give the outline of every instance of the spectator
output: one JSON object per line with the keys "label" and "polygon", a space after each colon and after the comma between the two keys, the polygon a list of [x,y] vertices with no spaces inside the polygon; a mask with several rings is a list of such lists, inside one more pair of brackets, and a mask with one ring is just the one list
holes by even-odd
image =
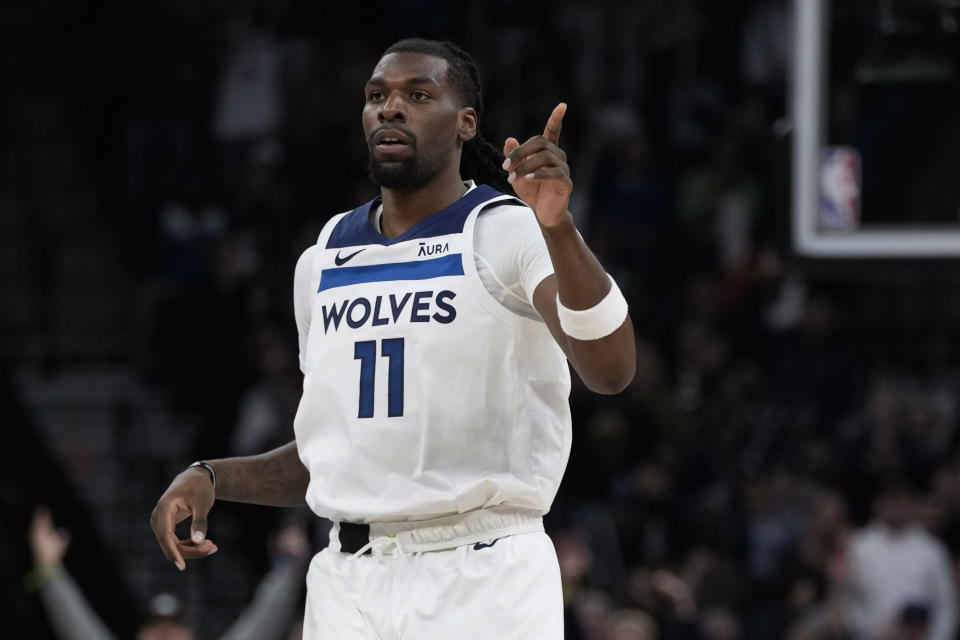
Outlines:
{"label": "spectator", "polygon": [[658,640],[659,636],[654,619],[648,614],[640,610],[634,609],[620,609],[614,611],[610,616],[607,640]]}
{"label": "spectator", "polygon": [[259,378],[243,395],[240,404],[236,426],[231,436],[230,449],[233,456],[251,455],[277,447],[289,440],[289,427],[292,423],[299,403],[301,380],[295,374],[297,357],[276,329],[268,326],[257,333]]}
{"label": "spectator", "polygon": [[844,620],[842,594],[834,585],[841,579],[848,566],[847,551],[852,530],[843,496],[833,491],[825,490],[817,493],[796,551],[797,568],[788,588],[787,601],[792,619],[785,636],[790,640],[839,640],[848,636],[847,626]]}
{"label": "spectator", "polygon": [[[39,590],[42,602],[52,625],[61,640],[113,640],[115,636],[91,607],[61,562],[70,544],[70,531],[55,528],[49,510],[39,506],[34,513],[29,534],[29,540],[35,563],[31,578]],[[285,629],[291,626],[293,610],[299,602],[304,585],[309,546],[304,529],[298,525],[289,525],[276,535],[272,570],[264,577],[248,609],[220,636],[220,640],[266,640],[282,638]],[[145,619],[137,632],[136,640],[195,640],[196,636],[192,628],[181,618],[179,602],[172,594],[159,594],[151,599]]]}
{"label": "spectator", "polygon": [[846,595],[846,616],[854,637],[860,639],[925,637],[915,635],[929,626],[929,640],[953,640],[957,629],[957,589],[953,565],[944,545],[916,523],[917,498],[914,489],[908,481],[899,476],[887,481],[874,505],[874,521],[853,535],[849,552],[850,572],[842,586]]}

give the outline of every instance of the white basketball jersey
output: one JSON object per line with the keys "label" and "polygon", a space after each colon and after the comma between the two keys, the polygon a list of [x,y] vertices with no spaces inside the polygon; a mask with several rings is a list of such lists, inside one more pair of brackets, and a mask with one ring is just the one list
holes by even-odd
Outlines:
{"label": "white basketball jersey", "polygon": [[520,201],[482,185],[395,238],[385,238],[368,222],[375,200],[327,222],[312,253],[311,301],[304,362],[304,391],[294,424],[299,456],[311,474],[306,501],[317,514],[337,521],[368,522],[420,520],[498,506],[543,514],[549,510],[569,457],[571,430],[568,399],[571,382],[565,357],[544,323],[509,312],[488,293],[478,277],[473,254],[473,231],[478,215],[497,215],[496,207]]}

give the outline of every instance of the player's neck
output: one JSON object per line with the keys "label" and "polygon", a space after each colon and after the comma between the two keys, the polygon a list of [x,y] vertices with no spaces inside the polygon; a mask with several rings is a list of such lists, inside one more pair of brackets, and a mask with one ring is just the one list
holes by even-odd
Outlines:
{"label": "player's neck", "polygon": [[380,221],[380,230],[383,235],[390,238],[399,236],[421,220],[459,200],[467,190],[459,174],[458,166],[454,171],[441,174],[424,184],[409,190],[381,188],[383,211]]}

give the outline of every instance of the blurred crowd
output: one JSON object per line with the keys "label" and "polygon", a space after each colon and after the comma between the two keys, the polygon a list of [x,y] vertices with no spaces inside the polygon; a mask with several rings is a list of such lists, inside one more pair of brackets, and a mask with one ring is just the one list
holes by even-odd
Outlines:
{"label": "blurred crowd", "polygon": [[570,103],[561,143],[570,160],[575,189],[572,207],[582,233],[627,294],[638,333],[638,374],[620,397],[598,398],[575,384],[572,397],[575,437],[568,473],[547,523],[558,549],[567,609],[567,637],[575,640],[934,639],[956,638],[960,502],[960,458],[957,454],[957,384],[937,359],[886,357],[912,349],[881,351],[860,331],[889,310],[886,300],[858,298],[857,287],[812,275],[789,254],[789,70],[793,58],[791,3],[784,0],[593,2],[368,3],[362,12],[344,3],[152,0],[124,13],[124,37],[111,40],[115,209],[111,214],[127,266],[136,276],[136,332],[143,375],[168,387],[180,406],[204,417],[193,447],[197,458],[255,453],[289,441],[301,387],[292,303],[293,265],[329,217],[372,198],[359,119],[363,84],[385,46],[406,35],[451,38],[476,58],[484,75],[486,107],[480,126],[490,141],[539,134],[553,104]]}

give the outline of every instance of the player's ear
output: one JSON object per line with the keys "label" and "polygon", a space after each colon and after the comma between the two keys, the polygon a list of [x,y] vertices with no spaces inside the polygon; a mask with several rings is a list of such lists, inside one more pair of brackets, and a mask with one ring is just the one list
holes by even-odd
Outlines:
{"label": "player's ear", "polygon": [[474,107],[460,107],[458,114],[458,134],[462,142],[466,142],[472,140],[477,134],[477,115]]}

